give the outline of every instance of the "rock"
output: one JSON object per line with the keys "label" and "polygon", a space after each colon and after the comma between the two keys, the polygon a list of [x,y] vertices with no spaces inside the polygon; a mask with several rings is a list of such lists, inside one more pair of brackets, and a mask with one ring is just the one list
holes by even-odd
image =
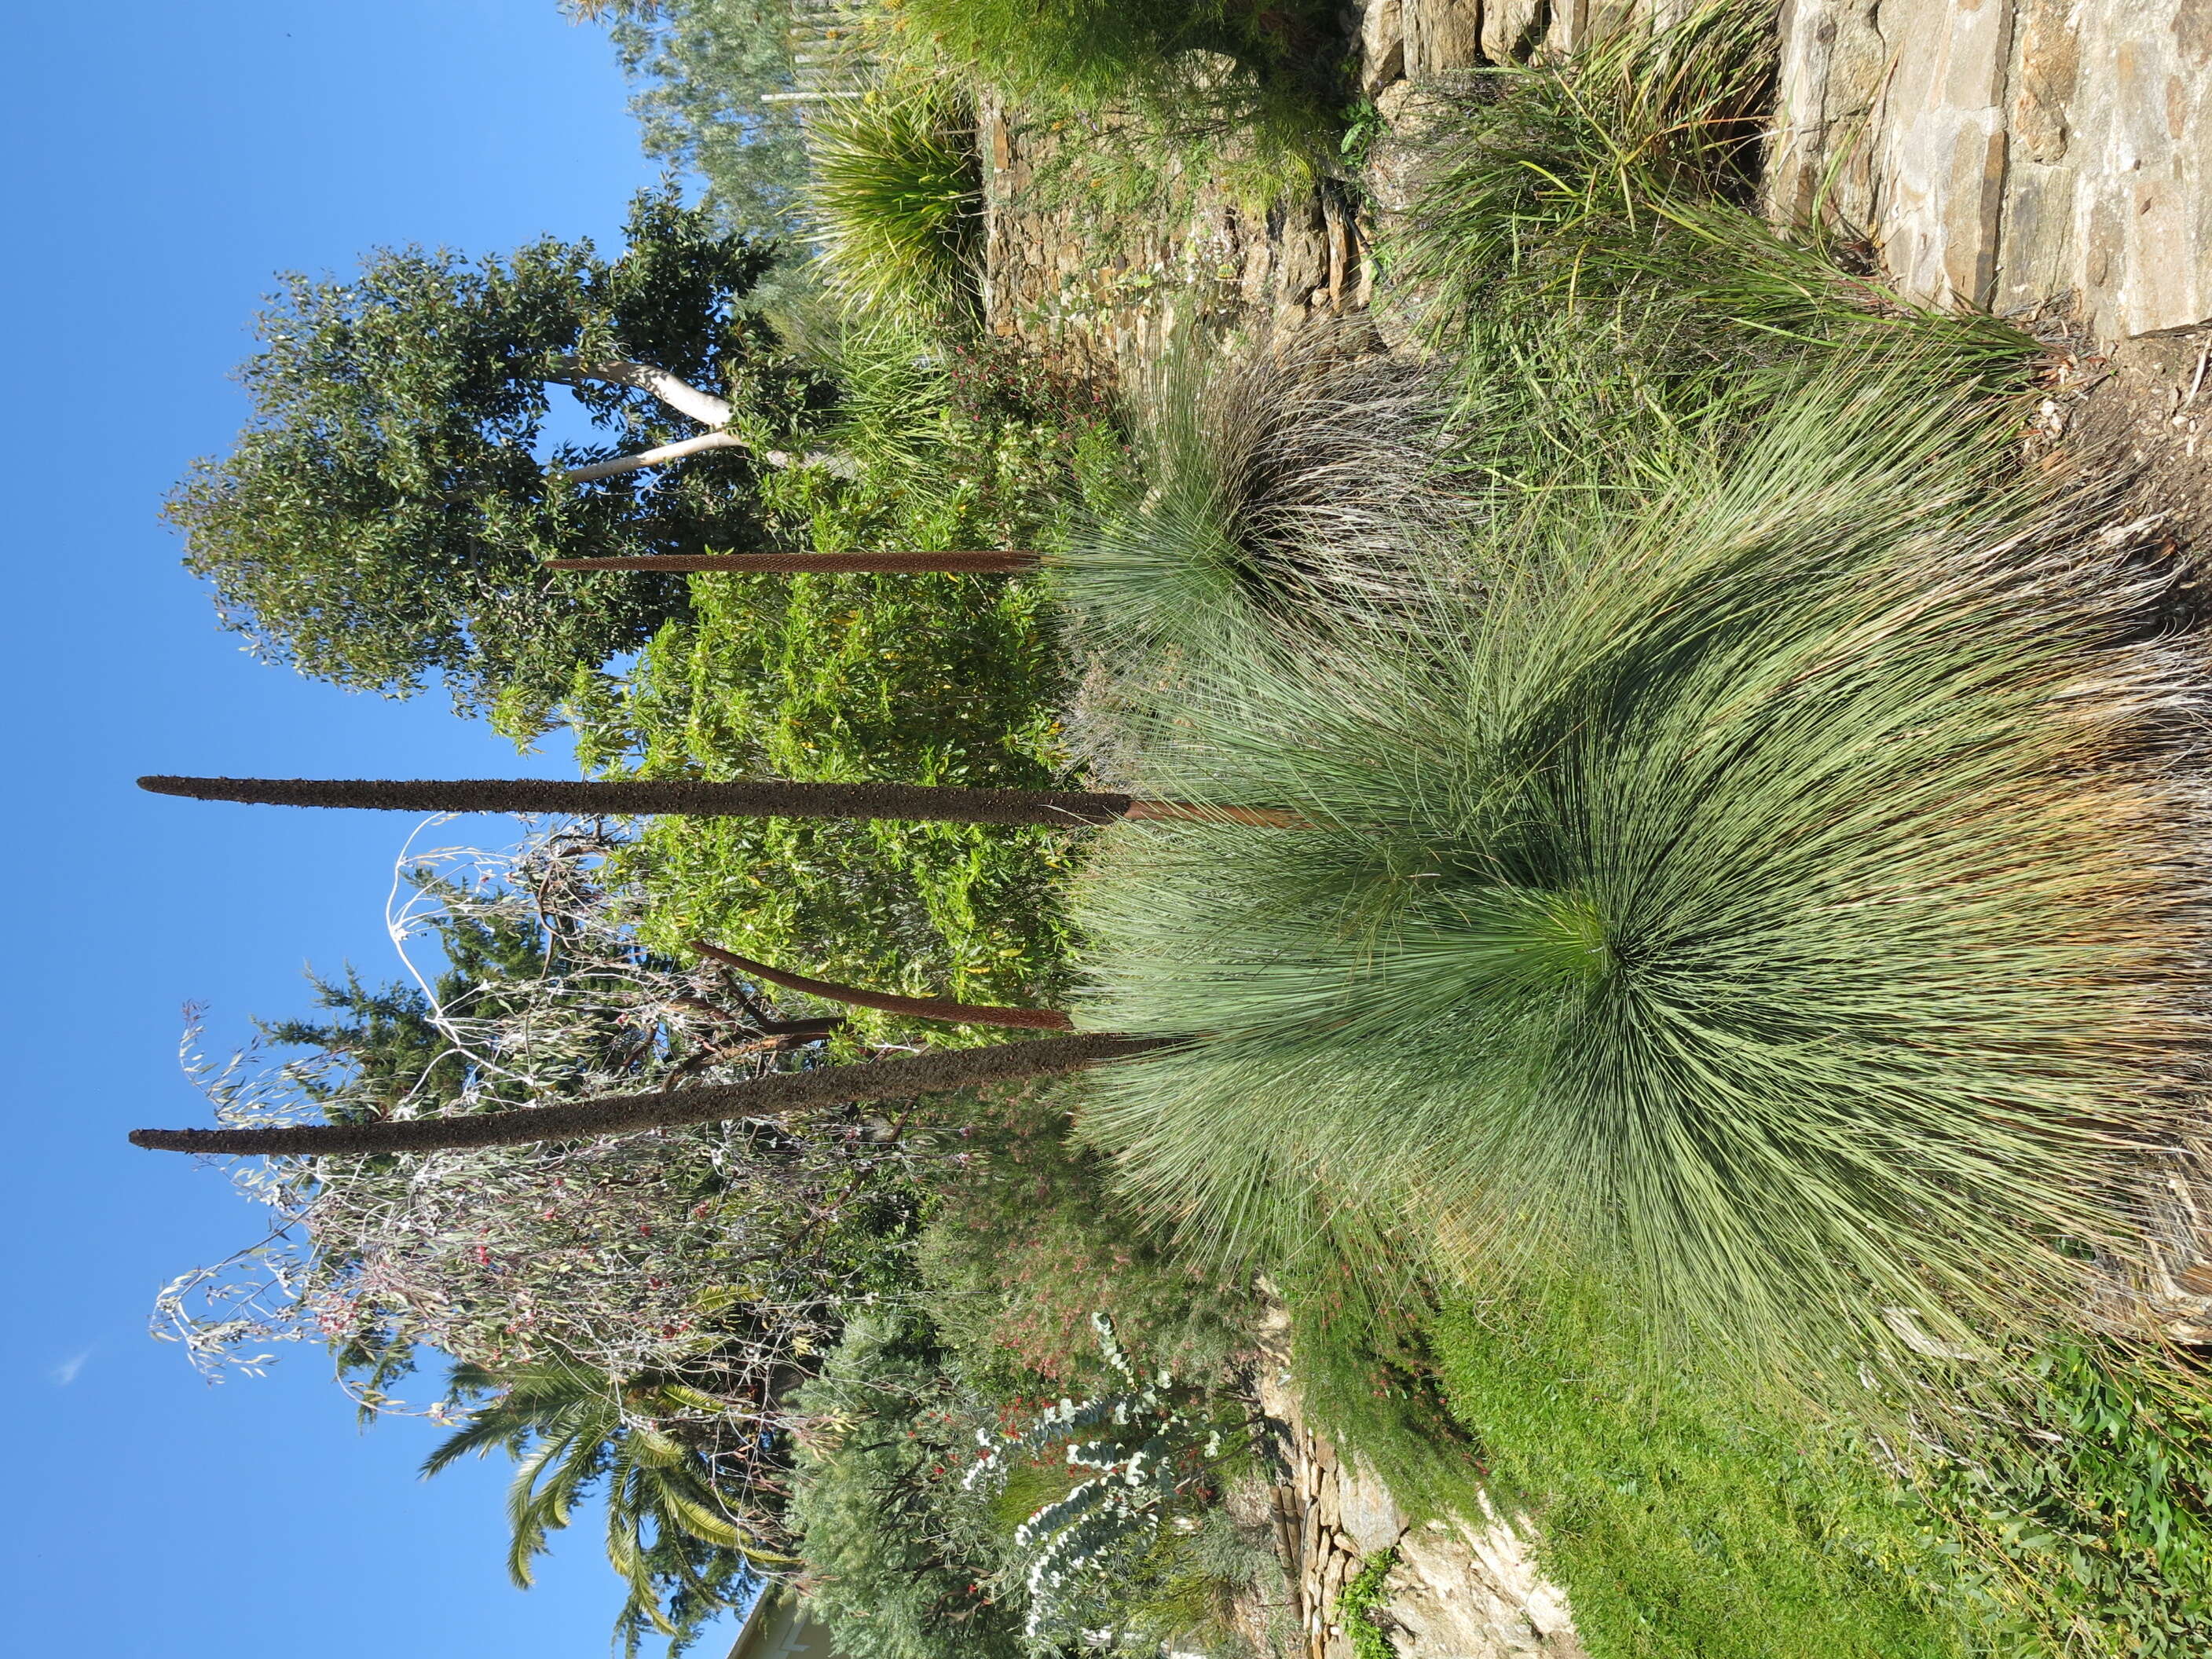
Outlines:
{"label": "rock", "polygon": [[1405,70],[1415,80],[1472,68],[1483,60],[1482,41],[1484,6],[1481,0],[1404,0]]}
{"label": "rock", "polygon": [[1533,54],[1542,43],[1550,9],[1547,0],[1492,0],[1483,9],[1480,34],[1480,47],[1485,59],[1496,64],[1522,61]]}
{"label": "rock", "polygon": [[1407,68],[1403,20],[1403,0],[1370,0],[1361,21],[1359,81],[1362,91],[1370,98],[1405,76]]}
{"label": "rock", "polygon": [[1521,1530],[1487,1509],[1482,1521],[1408,1532],[1399,1545],[1400,1558],[1389,1577],[1382,1620],[1392,1630],[1401,1659],[1490,1659],[1501,1656],[1540,1655],[1550,1659],[1587,1659],[1562,1595],[1537,1571]]}
{"label": "rock", "polygon": [[2102,343],[2194,326],[2212,319],[2212,5],[2192,0],[1790,0],[1781,20],[1778,113],[1765,181],[1768,211],[1786,223],[1822,216],[1869,235],[1899,292],[1911,300],[2022,313],[2067,303]]}
{"label": "rock", "polygon": [[2008,134],[2003,105],[2010,46],[2009,0],[1913,0],[1904,6],[1886,4],[1877,15],[1893,59],[1871,137],[1872,160],[1881,191],[1878,222],[1870,228],[1885,270],[1902,292],[1938,304],[1984,309],[1994,296]]}
{"label": "rock", "polygon": [[1406,1519],[1388,1487],[1358,1460],[1340,1465],[1336,1482],[1340,1528],[1363,1559],[1380,1553],[1395,1546],[1407,1528]]}

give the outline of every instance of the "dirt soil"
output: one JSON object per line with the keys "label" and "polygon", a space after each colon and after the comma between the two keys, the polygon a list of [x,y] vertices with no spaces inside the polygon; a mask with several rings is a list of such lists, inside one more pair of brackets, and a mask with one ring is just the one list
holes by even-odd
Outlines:
{"label": "dirt soil", "polygon": [[2125,480],[2130,512],[2165,515],[2164,530],[2182,547],[2212,552],[2212,325],[2129,340],[2102,352],[2061,347],[2053,356],[2049,392],[2040,410],[2039,429],[2090,477],[2102,474]]}

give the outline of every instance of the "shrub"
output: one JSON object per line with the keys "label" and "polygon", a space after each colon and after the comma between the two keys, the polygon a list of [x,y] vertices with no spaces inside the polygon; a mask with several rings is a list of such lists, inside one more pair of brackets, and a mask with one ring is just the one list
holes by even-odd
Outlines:
{"label": "shrub", "polygon": [[830,105],[809,125],[812,179],[808,201],[826,276],[854,312],[956,325],[972,307],[982,200],[972,112],[957,96],[933,82],[879,84],[862,99]]}
{"label": "shrub", "polygon": [[1241,1460],[1255,1420],[1245,1411],[1176,1379],[1170,1370],[1141,1374],[1119,1344],[1110,1319],[1100,1314],[1091,1320],[1107,1375],[1103,1388],[1081,1401],[1065,1397],[1032,1418],[1025,1428],[977,1434],[982,1455],[963,1479],[967,1490],[1005,1493],[1016,1470],[1036,1466],[1043,1452],[1062,1451],[1047,1496],[1012,1532],[1009,1566],[1019,1577],[1028,1606],[1024,1632],[1034,1644],[1178,1649],[1227,1622],[1229,1584],[1209,1583],[1221,1554],[1194,1545],[1208,1517],[1226,1521],[1215,1507],[1224,1469]]}
{"label": "shrub", "polygon": [[[910,1283],[911,1237],[925,1194],[913,1181],[919,1148],[866,1141],[845,1121],[710,1123],[637,1135],[398,1156],[281,1158],[240,1165],[236,1184],[271,1211],[264,1242],[177,1279],[161,1295],[157,1330],[184,1342],[203,1368],[259,1370],[281,1341],[325,1342],[363,1412],[404,1409],[389,1393],[425,1347],[502,1376],[543,1364],[627,1378],[654,1376],[714,1395],[729,1423],[769,1417],[775,1392],[836,1330],[842,1306]],[[627,924],[637,896],[606,879],[614,837],[556,823],[504,854],[447,849],[412,872],[416,890],[394,919],[402,947],[439,951],[453,964],[422,997],[408,986],[321,988],[337,1021],[271,1023],[270,1039],[314,1051],[272,1065],[253,1051],[191,1067],[222,1122],[234,1128],[428,1118],[747,1079],[799,1057],[757,1037],[762,1007],[715,969],[690,970],[641,948]]]}
{"label": "shrub", "polygon": [[1105,1159],[1068,1141],[1066,1119],[1030,1098],[980,1103],[963,1130],[969,1158],[939,1181],[919,1255],[926,1295],[947,1346],[957,1353],[963,1373],[1001,1394],[1030,1393],[1042,1383],[1064,1388],[1097,1368],[1092,1316],[1103,1313],[1146,1351],[1187,1375],[1218,1379],[1245,1346],[1249,1295],[1180,1257],[1160,1234],[1112,1197]]}
{"label": "shrub", "polygon": [[2059,1343],[2033,1358],[2005,1409],[1983,1419],[1976,1433],[1947,1423],[1911,1471],[1935,1547],[1956,1560],[1984,1609],[2025,1646],[2074,1659],[2190,1655],[2212,1649],[2212,1420],[2201,1368],[2112,1344]]}
{"label": "shrub", "polygon": [[846,1659],[947,1659],[953,1654],[990,1659],[1026,1659],[1019,1613],[998,1597],[993,1582],[999,1563],[982,1499],[970,1499],[958,1477],[975,1460],[974,1430],[986,1417],[944,1370],[944,1356],[925,1320],[882,1313],[855,1320],[819,1376],[799,1390],[796,1404],[810,1420],[796,1475],[792,1509],[807,1566],[804,1589]]}
{"label": "shrub", "polygon": [[[665,629],[630,675],[615,716],[637,737],[634,757],[605,769],[615,775],[787,778],[1046,787],[1058,780],[1048,761],[1054,681],[1042,605],[1030,583],[956,576],[760,577],[736,575],[694,579],[698,626]],[[1049,1003],[1059,979],[1061,925],[1050,882],[1066,858],[1065,831],[945,824],[726,818],[650,822],[624,861],[653,899],[641,929],[655,947],[675,955],[696,937],[781,967],[872,988],[998,1004]],[[866,1011],[849,1012],[848,1042],[925,1036],[939,1043],[967,1032]]]}

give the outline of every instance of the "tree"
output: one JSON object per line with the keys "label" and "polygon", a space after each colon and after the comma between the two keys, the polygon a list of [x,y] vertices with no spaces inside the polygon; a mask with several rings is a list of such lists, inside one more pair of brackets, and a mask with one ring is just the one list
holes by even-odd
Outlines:
{"label": "tree", "polygon": [[608,1559],[630,1591],[615,1622],[627,1653],[634,1654],[646,1630],[659,1630],[679,1652],[715,1613],[736,1604],[763,1577],[760,1569],[786,1565],[789,1559],[756,1538],[750,1516],[726,1500],[724,1487],[749,1483],[760,1456],[759,1432],[728,1423],[720,1401],[674,1380],[647,1377],[624,1382],[574,1364],[555,1361],[525,1366],[505,1376],[466,1363],[453,1369],[450,1398],[471,1401],[465,1425],[429,1454],[422,1472],[434,1476],[468,1454],[504,1449],[520,1465],[508,1492],[509,1574],[520,1588],[532,1586],[533,1559],[547,1549],[549,1534],[568,1525],[576,1504],[595,1488],[604,1491]]}
{"label": "tree", "polygon": [[[258,322],[263,349],[240,371],[255,413],[229,456],[201,462],[171,495],[167,515],[186,536],[186,566],[211,582],[220,617],[264,658],[345,686],[404,697],[437,675],[464,712],[494,708],[516,735],[542,729],[576,668],[637,647],[688,605],[680,575],[547,570],[549,555],[681,555],[765,546],[750,489],[760,468],[799,459],[773,446],[805,410],[811,387],[791,368],[767,325],[736,308],[774,258],[773,247],[720,233],[665,189],[635,198],[620,256],[605,259],[589,240],[540,240],[506,257],[476,259],[414,247],[376,252],[348,282],[293,276]],[[547,438],[552,387],[567,386],[607,442],[580,445]]]}
{"label": "tree", "polygon": [[756,234],[787,235],[796,228],[799,199],[806,180],[807,161],[794,88],[790,0],[568,0],[573,13],[605,26],[634,89],[631,103],[647,154],[696,173],[708,182],[705,206],[729,227]]}
{"label": "tree", "polygon": [[[404,981],[368,986],[349,963],[341,981],[308,974],[316,1004],[327,1017],[254,1021],[265,1042],[314,1051],[311,1060],[295,1063],[303,1093],[335,1121],[371,1121],[396,1114],[449,1106],[473,1090],[512,1091],[513,1082],[489,1073],[453,1035],[456,1019],[479,1024],[520,1012],[528,997],[516,993],[552,975],[608,988],[616,977],[565,947],[560,931],[549,932],[540,917],[470,903],[449,880],[428,866],[407,872],[418,897],[433,904],[429,927],[449,965],[428,988]],[[617,1048],[635,1048],[635,1034],[625,1032],[616,1009],[596,1010],[587,1063],[597,1068]]]}
{"label": "tree", "polygon": [[[805,1124],[704,1124],[629,1139],[318,1163],[283,1159],[236,1172],[240,1188],[273,1214],[268,1237],[218,1265],[183,1275],[161,1296],[160,1329],[182,1341],[209,1375],[257,1367],[283,1341],[325,1342],[364,1407],[391,1410],[388,1390],[424,1346],[501,1371],[547,1357],[570,1359],[609,1375],[678,1376],[728,1401],[767,1399],[765,1384],[793,1341],[820,1341],[825,1301],[875,1272],[872,1224],[823,1222],[864,1206],[924,1148],[881,1144],[835,1115]],[[580,826],[554,826],[506,854],[454,848],[427,857],[392,925],[404,952],[431,945],[451,965],[376,989],[350,974],[323,999],[330,1018],[263,1023],[264,1037],[313,1050],[269,1066],[258,1044],[228,1062],[190,1064],[219,1121],[236,1127],[321,1123],[350,1133],[390,1122],[464,1123],[544,1103],[632,1091],[681,1101],[694,1086],[771,1074],[839,1022],[778,1020],[744,981],[715,965],[686,966],[641,949],[628,923],[639,898],[606,867],[613,838]]]}

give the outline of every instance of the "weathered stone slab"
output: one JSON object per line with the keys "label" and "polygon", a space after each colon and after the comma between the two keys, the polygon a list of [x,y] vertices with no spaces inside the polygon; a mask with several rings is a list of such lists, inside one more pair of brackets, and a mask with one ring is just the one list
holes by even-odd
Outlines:
{"label": "weathered stone slab", "polygon": [[1787,0],[1779,15],[1780,52],[1776,114],[1765,171],[1770,211],[1788,224],[1832,219],[1857,228],[1872,222],[1873,181],[1868,134],[1875,100],[1882,86],[1890,53],[1876,25],[1881,0]]}
{"label": "weathered stone slab", "polygon": [[1984,307],[1994,295],[2008,135],[2003,104],[2011,46],[2010,0],[1936,0],[1931,3],[1884,6],[1877,15],[1892,60],[1873,115],[1873,162],[1878,183],[1877,220],[1869,228],[1887,272],[1904,293],[1939,304]]}
{"label": "weathered stone slab", "polygon": [[1586,1659],[1562,1596],[1537,1571],[1523,1534],[1486,1506],[1483,1520],[1429,1523],[1407,1532],[1399,1543],[1399,1560],[1387,1582],[1388,1597],[1382,1616],[1404,1659],[1507,1659],[1508,1656],[1544,1656],[1546,1659]]}
{"label": "weathered stone slab", "polygon": [[1417,79],[1471,68],[1483,60],[1484,0],[1407,0],[1404,8],[1406,43],[1405,68],[1407,75]]}
{"label": "weathered stone slab", "polygon": [[[2081,180],[2090,189],[2076,191],[2077,223],[2087,218],[2082,240],[2085,298],[2116,336],[2137,336],[2212,320],[2212,11],[2203,0],[2085,0],[2081,18],[2081,58],[2076,128],[2089,153],[2081,158]],[[2082,196],[2100,198],[2085,214]]]}
{"label": "weathered stone slab", "polygon": [[1525,59],[1541,46],[1550,9],[1547,0],[1490,0],[1484,9],[1479,44],[1485,60],[1493,64],[1505,64]]}
{"label": "weathered stone slab", "polygon": [[1868,234],[1899,292],[1916,301],[2017,312],[2064,306],[2106,343],[2212,321],[2212,3],[2191,0],[1789,0],[1782,11],[1778,106],[1765,183],[1769,210],[1785,222],[1824,216]]}

